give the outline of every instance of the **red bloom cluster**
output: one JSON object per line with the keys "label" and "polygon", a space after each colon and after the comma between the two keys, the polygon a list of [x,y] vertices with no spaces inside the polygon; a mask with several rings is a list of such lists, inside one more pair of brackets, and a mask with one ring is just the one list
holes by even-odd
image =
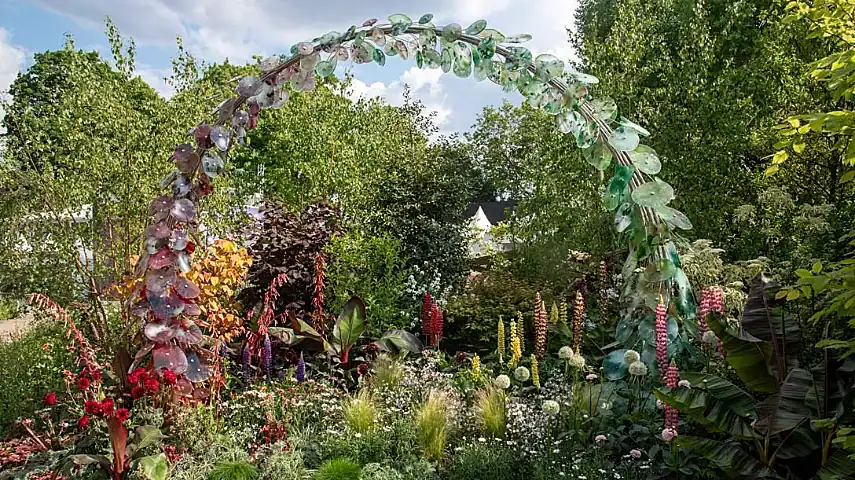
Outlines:
{"label": "red bloom cluster", "polygon": [[363,376],[369,373],[370,369],[370,367],[366,364],[361,364],[356,368],[357,373],[359,376]]}
{"label": "red bloom cluster", "polygon": [[664,379],[666,373],[667,351],[667,312],[661,296],[655,311],[655,330],[656,352],[657,367],[659,371],[660,376]]}
{"label": "red bloom cluster", "polygon": [[442,339],[443,329],[443,316],[442,312],[438,307],[435,301],[429,293],[426,293],[424,299],[421,318],[422,322],[422,332],[432,346],[437,347]]}
{"label": "red bloom cluster", "polygon": [[164,384],[169,385],[175,385],[177,382],[177,376],[173,370],[166,369],[162,372],[161,376]]}
{"label": "red bloom cluster", "polygon": [[77,427],[80,429],[84,429],[88,427],[89,421],[89,417],[88,415],[84,415],[79,419],[77,423]]}
{"label": "red bloom cluster", "polygon": [[723,298],[723,291],[720,287],[712,286],[702,290],[701,300],[698,314],[699,318],[699,327],[701,335],[708,330],[708,326],[706,322],[706,318],[710,312],[724,313]]}
{"label": "red bloom cluster", "polygon": [[52,406],[56,405],[57,401],[57,397],[55,393],[54,392],[50,392],[45,395],[44,400],[44,404],[47,406]]}
{"label": "red bloom cluster", "polygon": [[422,334],[426,337],[430,337],[430,328],[431,324],[434,301],[432,297],[429,293],[426,293],[424,297],[422,309],[421,314],[422,330]]}
{"label": "red bloom cluster", "polygon": [[105,398],[101,403],[94,400],[87,400],[84,405],[84,409],[86,414],[94,416],[99,415],[107,417],[112,416],[114,409],[114,400],[111,398]]}
{"label": "red bloom cluster", "polygon": [[324,335],[326,326],[324,310],[325,298],[325,273],[326,261],[323,252],[317,252],[315,259],[315,266],[314,289],[312,301],[313,310],[312,313],[312,325],[319,334]]}
{"label": "red bloom cluster", "polygon": [[124,408],[120,408],[115,411],[114,417],[123,423],[129,419],[130,415],[128,409]]}
{"label": "red bloom cluster", "polygon": [[547,347],[547,334],[548,326],[546,308],[539,292],[537,292],[534,318],[535,322],[534,327],[534,353],[537,358],[543,358]]}
{"label": "red bloom cluster", "polygon": [[102,374],[97,369],[86,367],[78,374],[76,382],[78,389],[85,390],[89,389],[92,383],[96,383],[102,381]]}
{"label": "red bloom cluster", "polygon": [[[679,417],[679,410],[666,404],[664,406],[665,424],[665,428],[671,428],[675,433],[678,431]],[[665,376],[666,385],[670,388],[674,388],[678,385],[679,379],[679,374],[677,366],[674,360],[672,359]]]}
{"label": "red bloom cluster", "polygon": [[[148,371],[142,368],[138,368],[128,375],[128,382],[134,386],[131,390],[131,395],[134,399],[138,399],[148,394],[157,392],[160,386],[160,382],[156,378],[152,377]],[[163,373],[164,383],[171,385],[178,379],[175,373],[167,369]]]}

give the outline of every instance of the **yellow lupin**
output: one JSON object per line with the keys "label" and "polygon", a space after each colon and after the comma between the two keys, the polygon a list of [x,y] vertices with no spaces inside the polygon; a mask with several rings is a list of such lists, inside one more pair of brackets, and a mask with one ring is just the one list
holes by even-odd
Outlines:
{"label": "yellow lupin", "polygon": [[472,359],[472,377],[475,379],[479,379],[481,375],[481,364],[479,355],[475,354]]}
{"label": "yellow lupin", "polygon": [[511,339],[511,357],[508,365],[512,368],[515,367],[522,356],[522,349],[520,335],[521,326],[518,326],[516,321],[512,320],[510,329]]}
{"label": "yellow lupin", "polygon": [[531,377],[533,385],[536,389],[540,389],[541,385],[540,384],[539,372],[538,363],[536,356],[532,354],[531,359]]}
{"label": "yellow lupin", "polygon": [[500,364],[505,355],[505,327],[502,318],[500,317],[498,322],[497,343],[497,351],[499,359]]}

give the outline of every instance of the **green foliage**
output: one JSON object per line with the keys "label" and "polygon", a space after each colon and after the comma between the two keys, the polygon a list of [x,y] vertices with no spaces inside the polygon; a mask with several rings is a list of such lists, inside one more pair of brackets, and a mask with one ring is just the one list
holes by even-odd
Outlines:
{"label": "green foliage", "polygon": [[337,458],[324,462],[313,477],[317,480],[359,480],[361,471],[360,466],[349,459],[343,458]]}
{"label": "green foliage", "polygon": [[377,413],[374,399],[372,393],[367,388],[363,388],[356,394],[344,400],[343,408],[345,421],[349,428],[356,433],[365,434],[375,429],[376,425]]}
{"label": "green foliage", "polygon": [[44,396],[49,392],[63,392],[66,387],[62,375],[63,370],[74,368],[74,354],[66,349],[67,341],[64,328],[54,323],[40,322],[12,341],[0,340],[0,365],[4,365],[0,372],[0,436],[10,432],[16,420],[31,416],[35,410],[42,408]]}
{"label": "green foliage", "polygon": [[524,473],[525,463],[520,461],[516,453],[511,450],[501,447],[476,445],[466,447],[455,455],[448,466],[446,474],[449,479],[485,480],[506,479],[510,480],[528,478]]}
{"label": "green foliage", "polygon": [[477,392],[476,397],[476,406],[480,425],[484,432],[493,437],[498,438],[503,438],[506,432],[508,420],[507,415],[507,405],[504,391],[492,386],[490,386]]}
{"label": "green foliage", "polygon": [[430,461],[439,462],[442,458],[449,433],[449,422],[446,408],[447,400],[446,395],[438,391],[432,391],[425,402],[416,413],[416,421],[418,428],[420,445],[425,459]]}
{"label": "green foliage", "polygon": [[245,461],[231,461],[218,463],[208,477],[209,480],[254,480],[259,478],[259,471],[255,466]]}
{"label": "green foliage", "polygon": [[366,328],[369,337],[376,338],[389,329],[396,329],[408,327],[411,319],[403,313],[413,307],[412,302],[405,302],[403,298],[409,273],[400,254],[400,242],[389,236],[368,236],[358,230],[334,237],[325,249],[331,260],[327,270],[328,306],[333,311],[340,310],[353,294],[363,299],[371,320]]}
{"label": "green foliage", "polygon": [[305,468],[301,452],[297,451],[275,451],[278,445],[274,445],[273,453],[266,456],[260,466],[260,475],[259,480],[279,480],[283,479],[300,480],[309,478],[309,475]]}
{"label": "green foliage", "polygon": [[404,376],[403,366],[403,362],[397,358],[387,354],[381,354],[373,363],[374,375],[372,380],[376,386],[381,387],[393,388],[399,385]]}

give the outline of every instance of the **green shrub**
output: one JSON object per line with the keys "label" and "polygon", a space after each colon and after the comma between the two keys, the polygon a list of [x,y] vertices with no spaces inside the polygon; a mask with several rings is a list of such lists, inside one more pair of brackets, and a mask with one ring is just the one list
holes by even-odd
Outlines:
{"label": "green shrub", "polygon": [[528,479],[527,470],[524,459],[518,452],[493,445],[472,445],[455,454],[443,477],[452,480],[507,480]]}
{"label": "green shrub", "polygon": [[218,463],[213,470],[208,476],[209,480],[255,480],[259,478],[259,472],[256,467],[249,463],[244,461],[231,461]]}
{"label": "green shrub", "polygon": [[314,477],[315,480],[359,480],[361,471],[359,465],[348,459],[342,458],[338,458],[327,461],[319,468]]}
{"label": "green shrub", "polygon": [[481,425],[485,432],[493,437],[499,438],[504,437],[507,426],[507,411],[505,395],[503,390],[490,386],[476,393],[476,399],[477,411]]}
{"label": "green shrub", "polygon": [[304,464],[301,451],[279,451],[279,445],[274,445],[274,451],[277,452],[266,457],[260,467],[261,474],[259,480],[300,480],[308,477]]}
{"label": "green shrub", "polygon": [[17,318],[21,312],[21,308],[20,301],[18,300],[7,298],[0,298],[0,321],[8,320]]}
{"label": "green shrub", "polygon": [[74,369],[73,354],[66,349],[67,341],[63,326],[54,323],[39,322],[11,342],[0,339],[0,437],[5,436],[18,418],[31,416],[35,410],[42,408],[44,396],[49,392],[62,392],[66,389],[62,373],[66,369]]}
{"label": "green shrub", "polygon": [[404,480],[404,476],[394,468],[377,463],[372,463],[365,465],[362,470],[361,480]]}
{"label": "green shrub", "polygon": [[404,377],[404,371],[401,361],[387,354],[382,354],[373,363],[375,373],[373,379],[375,385],[390,388],[397,386]]}
{"label": "green shrub", "polygon": [[448,434],[448,418],[446,408],[448,401],[446,395],[438,391],[432,391],[429,396],[427,401],[419,410],[417,414],[417,421],[420,445],[424,456],[428,460],[437,462],[442,459]]}
{"label": "green shrub", "polygon": [[343,407],[345,420],[349,428],[355,433],[365,434],[374,429],[376,420],[376,409],[373,397],[371,393],[367,388],[364,388],[355,395],[345,399]]}

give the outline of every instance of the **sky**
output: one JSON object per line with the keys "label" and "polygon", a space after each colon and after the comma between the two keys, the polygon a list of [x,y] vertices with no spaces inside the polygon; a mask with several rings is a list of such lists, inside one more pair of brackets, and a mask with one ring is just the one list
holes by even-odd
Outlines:
{"label": "sky", "polygon": [[[97,50],[107,59],[110,55],[104,29],[104,18],[109,16],[124,36],[132,37],[137,45],[136,72],[165,97],[171,94],[163,79],[171,72],[171,58],[176,54],[176,38],[180,37],[188,50],[199,58],[212,63],[228,59],[233,63],[252,61],[252,56],[288,52],[292,44],[319,36],[331,30],[342,31],[371,17],[383,19],[394,13],[405,13],[415,20],[424,13],[433,13],[436,26],[456,22],[465,27],[475,20],[485,19],[489,26],[507,34],[530,33],[534,38],[525,45],[535,53],[550,53],[567,61],[575,57],[566,32],[572,25],[578,0],[447,0],[395,2],[388,0],[366,1],[228,0],[0,0],[0,92],[7,90],[17,73],[31,65],[34,53],[62,47],[66,34],[72,35],[78,48]],[[354,98],[380,96],[393,105],[403,103],[404,85],[435,114],[435,121],[443,134],[469,130],[484,106],[500,104],[505,99],[519,104],[519,94],[507,94],[490,81],[476,82],[471,78],[461,79],[437,69],[418,69],[412,61],[394,57],[383,68],[375,64],[359,65],[339,65],[338,75],[348,70],[356,77],[351,94]]]}

